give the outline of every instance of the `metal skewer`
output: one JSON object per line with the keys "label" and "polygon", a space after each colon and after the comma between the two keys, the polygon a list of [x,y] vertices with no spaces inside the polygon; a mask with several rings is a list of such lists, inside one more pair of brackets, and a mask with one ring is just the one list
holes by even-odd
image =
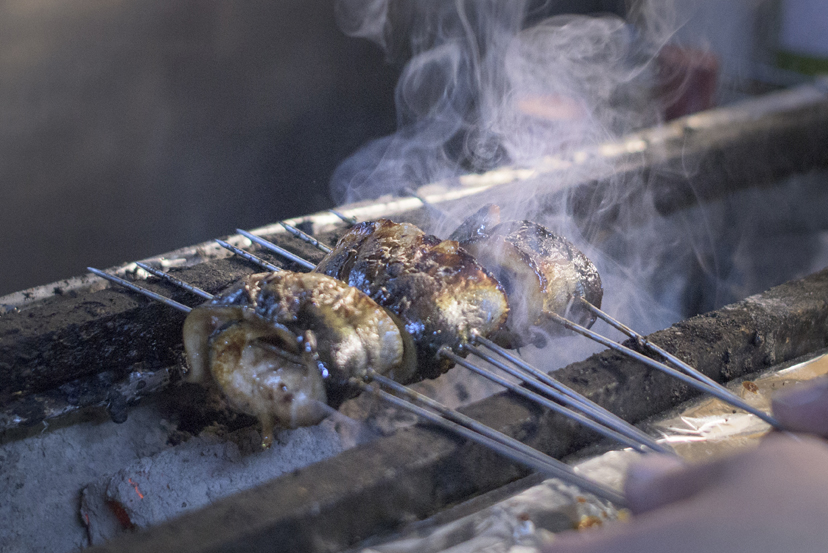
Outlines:
{"label": "metal skewer", "polygon": [[273,272],[281,271],[282,269],[242,249],[232,245],[222,240],[216,239],[215,241],[224,248],[249,261]]}
{"label": "metal skewer", "polygon": [[[529,467],[548,476],[559,478],[582,489],[622,507],[626,507],[626,500],[622,494],[595,481],[579,474],[570,466],[458,412],[381,375],[369,373],[368,377],[381,384],[407,397],[413,401],[407,401],[364,382],[357,382],[365,391],[372,392],[385,401],[413,413],[430,422],[480,444],[514,461]],[[413,402],[421,403],[434,411],[424,409]]]}
{"label": "metal skewer", "polygon": [[237,232],[259,245],[270,251],[275,253],[307,269],[312,270],[316,267],[316,265],[299,256],[294,254],[267,240],[257,236],[247,231],[240,229],[236,229]]}
{"label": "metal skewer", "polygon": [[167,273],[142,262],[136,262],[137,265],[144,270],[179,287],[203,298],[208,300],[213,298],[213,295],[195,286],[185,282]]}
{"label": "metal skewer", "polygon": [[436,206],[421,196],[413,189],[409,187],[405,187],[402,192],[420,201],[426,209],[426,210],[430,211],[432,215],[445,216],[446,212],[442,209]]}
{"label": "metal skewer", "polygon": [[87,267],[90,272],[100,277],[124,287],[185,313],[189,313],[192,309],[184,305],[171,299],[136,285],[133,283],[95,268]]}
{"label": "metal skewer", "polygon": [[533,402],[573,420],[608,438],[644,453],[654,451],[662,453],[674,453],[660,445],[647,435],[646,443],[637,435],[630,437],[609,427],[603,417],[596,417],[598,422],[580,413],[571,410],[540,395],[506,380],[492,372],[467,361],[444,346],[438,353],[439,356],[449,359],[456,364],[464,367],[506,388],[513,392],[526,398]]}
{"label": "metal skewer", "polygon": [[331,209],[326,210],[333,214],[346,223],[352,226],[357,224],[358,220],[357,218],[345,215],[337,210]]}
{"label": "metal skewer", "polygon": [[648,340],[647,338],[628,327],[582,297],[576,297],[587,309],[613,327],[636,341],[640,345],[661,356],[669,362],[690,376],[708,384],[736,397],[739,397],[722,385]]}
{"label": "metal skewer", "polygon": [[312,245],[324,253],[330,253],[333,249],[322,243],[319,240],[297,228],[290,225],[282,221],[278,223],[294,236]]}
{"label": "metal skewer", "polygon": [[487,339],[476,335],[473,340],[513,363],[515,367],[510,366],[493,357],[488,355],[473,345],[465,345],[465,349],[479,358],[485,360],[499,369],[517,378],[527,385],[565,405],[582,412],[599,421],[605,426],[644,445],[654,451],[665,454],[676,455],[670,446],[658,442],[645,432],[580,394],[562,384],[543,372],[514,356]]}
{"label": "metal skewer", "polygon": [[546,315],[552,320],[569,329],[574,331],[614,350],[677,379],[701,391],[708,393],[721,400],[731,405],[755,415],[778,430],[784,430],[781,424],[774,418],[748,404],[740,398],[732,394],[728,390],[724,392],[717,387],[712,386],[695,378],[628,348],[586,328],[556,314],[552,313]]}
{"label": "metal skewer", "polygon": [[[502,455],[507,458],[551,477],[559,478],[565,482],[613,503],[620,507],[626,507],[626,500],[622,494],[600,483],[578,474],[572,467],[466,416],[373,371],[369,370],[367,377],[374,381],[433,409],[436,413],[414,403],[390,394],[363,381],[354,380],[363,390],[374,393],[379,397],[395,406],[412,412],[424,419],[469,440],[474,441]],[[91,272],[112,282],[184,312],[190,312],[191,308],[121,278],[93,268],[88,268]],[[175,278],[168,278],[165,273],[159,271],[170,283],[188,290],[195,287]],[[209,300],[214,296],[202,290]]]}

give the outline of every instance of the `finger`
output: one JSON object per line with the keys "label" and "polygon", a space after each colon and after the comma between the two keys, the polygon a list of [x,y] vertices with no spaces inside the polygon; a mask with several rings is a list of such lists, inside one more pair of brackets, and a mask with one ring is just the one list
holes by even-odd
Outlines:
{"label": "finger", "polygon": [[772,401],[773,414],[789,430],[814,434],[824,437],[828,437],[828,378],[820,378],[812,381],[805,385],[775,396]]}
{"label": "finger", "polygon": [[722,461],[692,465],[686,465],[676,458],[664,457],[660,459],[654,458],[633,466],[628,473],[625,485],[625,494],[631,511],[635,514],[641,514],[692,497],[720,479],[723,468]]}
{"label": "finger", "polygon": [[673,456],[652,454],[646,456],[628,468],[624,485],[626,497],[631,510],[635,513],[644,512],[651,509],[651,505],[655,500],[652,496],[657,489],[662,478],[671,473],[684,469],[686,465],[682,460]]}

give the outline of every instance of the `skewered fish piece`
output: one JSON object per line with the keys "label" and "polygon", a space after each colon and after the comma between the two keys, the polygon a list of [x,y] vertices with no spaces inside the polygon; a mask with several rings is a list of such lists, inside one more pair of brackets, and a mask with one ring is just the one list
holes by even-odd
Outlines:
{"label": "skewered fish piece", "polygon": [[509,309],[505,291],[495,278],[453,240],[443,241],[425,233],[413,225],[380,219],[373,222],[360,223],[351,228],[314,270],[341,280],[359,289],[400,317],[416,345],[419,378],[433,378],[448,370],[454,363],[437,354],[443,345],[461,354],[462,345],[468,343],[474,330],[486,337],[499,330],[506,320]]}
{"label": "skewered fish piece", "polygon": [[[610,488],[577,474],[569,466],[506,435],[482,424],[458,412],[448,408],[369,369],[364,376],[384,387],[388,387],[407,398],[397,397],[362,380],[353,379],[355,386],[361,389],[370,391],[389,403],[409,411],[441,427],[470,440],[481,444],[506,457],[550,476],[556,477],[622,506],[626,504],[624,497]],[[114,275],[89,267],[92,273],[185,313],[192,313],[193,309]],[[145,270],[193,293],[211,300],[216,298],[205,291],[170,276],[147,265],[139,264]],[[310,346],[304,349],[309,354],[314,351],[313,335],[306,332],[304,342]],[[272,350],[290,362],[292,355],[277,348],[263,348]],[[308,363],[302,358],[297,364]],[[267,438],[264,445],[270,443]],[[461,357],[457,362],[464,362]],[[316,360],[315,355],[309,357]]]}
{"label": "skewered fish piece", "polygon": [[348,382],[351,377],[363,378],[369,369],[403,382],[410,380],[416,368],[411,341],[391,315],[360,291],[325,275],[282,271],[248,276],[204,304],[192,310],[184,323],[184,344],[190,370],[187,381],[216,385],[234,409],[260,418],[267,441],[274,427],[295,427],[315,424],[327,415],[326,404],[335,407],[358,391]]}
{"label": "skewered fish piece", "polygon": [[493,336],[493,340],[503,346],[513,348],[523,345],[533,326],[542,328],[551,333],[559,333],[562,327],[549,321],[548,314],[557,314],[587,327],[593,324],[596,317],[577,298],[583,298],[593,305],[600,307],[603,294],[600,276],[596,267],[585,255],[566,239],[553,233],[541,225],[527,220],[496,223],[500,213],[491,206],[486,206],[461,224],[453,235],[505,288],[511,309],[505,328]]}

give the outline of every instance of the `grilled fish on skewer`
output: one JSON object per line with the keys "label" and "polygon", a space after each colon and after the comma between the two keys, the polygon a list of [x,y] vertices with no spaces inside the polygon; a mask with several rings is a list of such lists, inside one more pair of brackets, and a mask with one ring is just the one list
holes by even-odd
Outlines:
{"label": "grilled fish on skewer", "polygon": [[403,382],[411,379],[416,368],[410,339],[386,311],[360,291],[323,274],[281,272],[250,275],[203,305],[192,310],[184,323],[184,343],[190,370],[187,381],[216,385],[234,409],[256,416],[262,422],[266,440],[274,427],[295,427],[316,424],[326,415],[325,404],[335,407],[355,392],[349,383],[351,377],[362,378],[369,369]]}
{"label": "grilled fish on skewer", "polygon": [[506,290],[511,310],[504,330],[494,335],[493,339],[501,345],[512,348],[524,345],[526,336],[531,336],[531,327],[536,326],[552,333],[560,333],[561,326],[549,323],[548,314],[558,314],[587,327],[594,323],[595,315],[574,299],[580,296],[593,305],[600,306],[603,294],[600,276],[596,267],[581,251],[564,238],[553,233],[541,225],[527,220],[496,223],[497,212],[487,206],[465,221],[453,235],[460,240],[460,244],[497,278]]}
{"label": "grilled fish on skewer", "polygon": [[[428,406],[427,410],[407,399],[403,399],[374,388],[362,379],[352,378],[355,387],[372,391],[380,398],[474,442],[480,443],[508,458],[545,473],[581,487],[620,505],[624,505],[624,497],[604,486],[576,474],[565,464],[525,445],[514,439],[400,385],[369,368],[362,376],[366,381],[374,381]],[[303,336],[303,350],[306,355],[297,356],[269,342],[259,344],[246,350],[250,357],[256,356],[255,347],[272,353],[299,367],[287,367],[292,370],[298,369],[292,376],[298,376],[299,388],[307,388],[302,381],[303,371],[301,367],[308,369],[318,360],[314,335],[307,330]],[[231,348],[219,346],[218,355],[229,353],[230,363],[236,362],[246,352],[238,353],[250,346],[249,333],[237,323],[230,323],[227,328],[217,330],[213,338],[225,339],[228,344],[238,339],[241,347]],[[89,267],[92,273],[185,313],[193,313],[193,309],[114,275]],[[223,302],[220,298],[216,303],[238,308],[248,305],[252,296],[241,286],[236,286],[227,291]],[[205,291],[172,277],[161,276],[177,286],[184,284],[186,289],[212,301],[215,297]],[[208,359],[208,364],[228,362],[215,356]],[[255,388],[258,374],[254,370],[252,379],[248,378]],[[203,336],[195,335],[195,346],[202,347],[200,340]],[[158,275],[167,275],[152,268],[151,273]],[[210,327],[210,318],[199,322]],[[609,436],[614,434],[607,428],[602,434]],[[282,382],[295,384],[291,378],[285,378]],[[248,372],[242,375],[242,380],[252,374]],[[199,318],[195,318],[193,324],[198,327]],[[567,409],[560,407],[557,411],[562,413]],[[466,363],[462,358],[457,357],[456,361]],[[263,445],[270,443],[267,436]],[[202,377],[207,378],[208,374],[202,372]],[[203,357],[195,360],[203,362]],[[251,278],[255,285],[256,278]],[[248,301],[244,300],[245,293]]]}
{"label": "grilled fish on skewer", "polygon": [[436,354],[444,344],[457,352],[470,340],[474,330],[485,336],[498,331],[506,320],[509,309],[504,289],[492,275],[454,241],[443,241],[422,231],[413,225],[382,219],[355,225],[319,264],[315,271],[341,280],[359,289],[400,317],[417,347],[418,378],[433,378],[449,369],[453,362]]}

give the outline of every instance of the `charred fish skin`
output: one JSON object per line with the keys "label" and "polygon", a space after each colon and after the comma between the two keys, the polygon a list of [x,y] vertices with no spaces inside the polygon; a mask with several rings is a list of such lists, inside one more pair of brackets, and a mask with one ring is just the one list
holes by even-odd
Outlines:
{"label": "charred fish skin", "polygon": [[454,240],[462,244],[467,243],[475,239],[485,238],[490,232],[492,228],[501,222],[500,209],[498,205],[489,203],[485,205],[464,220],[450,236],[449,239]]}
{"label": "charred fish skin", "polygon": [[234,409],[258,417],[267,433],[268,428],[306,426],[318,423],[328,412],[324,405],[335,407],[357,391],[349,382],[350,377],[363,378],[369,369],[393,378],[405,378],[414,370],[413,353],[406,351],[406,342],[394,318],[364,294],[335,279],[320,274],[283,272],[250,275],[191,312],[184,323],[184,343],[190,371],[185,380],[216,386]]}
{"label": "charred fish skin", "polygon": [[495,333],[505,323],[509,308],[505,293],[500,283],[454,240],[443,241],[425,233],[414,225],[381,219],[355,225],[320,263],[315,271],[340,279],[361,290],[399,317],[416,345],[418,369],[417,379],[434,378],[450,369],[453,363],[437,356],[438,350],[445,345],[462,355],[462,345],[470,340],[473,330],[485,335]]}
{"label": "charred fish skin", "polygon": [[506,289],[512,310],[506,330],[494,337],[497,342],[507,347],[516,347],[525,344],[524,336],[530,336],[532,327],[539,327],[551,334],[560,334],[562,327],[550,324],[545,319],[546,314],[555,313],[589,328],[597,317],[573,299],[580,296],[599,308],[604,294],[599,272],[590,259],[569,241],[532,221],[523,220],[500,223],[491,228],[484,234],[470,237],[461,244],[499,279]]}

